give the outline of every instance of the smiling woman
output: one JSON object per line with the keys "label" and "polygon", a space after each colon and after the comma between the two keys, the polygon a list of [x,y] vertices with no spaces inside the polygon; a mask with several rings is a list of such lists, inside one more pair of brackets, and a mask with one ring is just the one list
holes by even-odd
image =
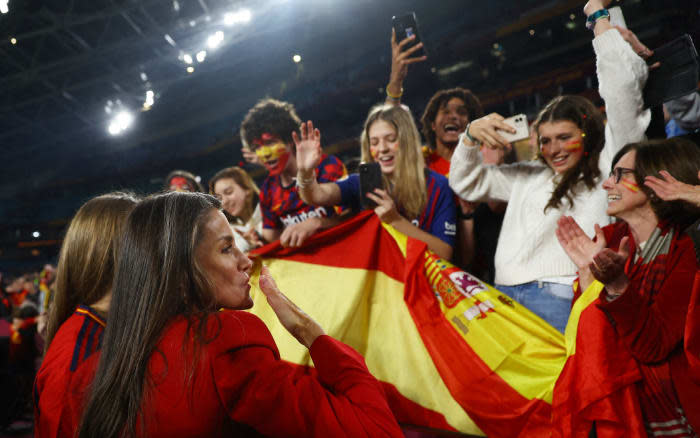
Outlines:
{"label": "smiling woman", "polygon": [[[700,216],[700,207],[680,201],[664,201],[642,184],[646,177],[658,177],[662,169],[675,175],[679,181],[691,185],[700,184],[697,171],[700,167],[700,149],[688,140],[674,139],[629,144],[619,151],[613,161],[612,170],[603,185],[608,197],[608,213],[618,219],[617,223],[597,229],[595,241],[586,236],[573,218],[565,217],[559,220],[557,235],[562,246],[579,271],[577,299],[595,279],[605,286],[592,309],[581,313],[578,330],[597,334],[593,339],[606,344],[583,350],[597,357],[577,358],[587,363],[589,372],[600,375],[622,394],[620,387],[633,385],[639,399],[631,402],[641,410],[644,426],[652,436],[663,436],[674,430],[674,436],[694,437],[692,430],[700,430],[700,375],[691,373],[683,347],[693,282],[698,270],[692,238],[683,230]],[[622,369],[632,369],[640,376],[631,384],[621,382]],[[597,419],[585,414],[573,422],[588,422],[588,430]],[[604,435],[608,420],[597,423],[599,436]],[[597,397],[601,405],[614,395],[602,393]],[[588,406],[586,412],[598,412],[597,408]]]}
{"label": "smiling woman", "polygon": [[445,177],[425,167],[421,149],[420,138],[411,114],[400,106],[380,104],[370,110],[361,135],[362,161],[366,163],[377,162],[381,168],[383,186],[365,194],[361,192],[359,175],[355,174],[334,183],[318,183],[312,170],[317,166],[321,156],[318,130],[314,130],[312,124],[302,124],[301,139],[295,137],[297,153],[299,192],[305,202],[315,205],[328,206],[340,203],[351,206],[355,210],[359,210],[362,204],[361,199],[364,195],[378,205],[373,209],[382,221],[391,225],[403,233],[426,243],[429,249],[448,260],[452,257],[456,228],[456,208],[452,191]]}
{"label": "smiling woman", "polygon": [[[568,319],[573,292],[571,286],[576,276],[576,267],[566,256],[555,238],[556,221],[563,215],[575,216],[585,231],[592,236],[595,224],[607,222],[605,193],[599,188],[615,153],[625,144],[643,139],[651,114],[643,108],[642,91],[648,70],[645,63],[606,19],[600,19],[595,24],[593,45],[597,58],[597,71],[600,93],[607,104],[608,124],[604,124],[602,113],[587,99],[577,96],[560,96],[548,103],[540,113],[533,126],[538,138],[540,161],[496,166],[485,165],[477,144],[483,143],[484,147],[503,148],[509,144],[498,132],[514,130],[496,113],[470,122],[451,160],[450,185],[459,196],[467,201],[508,201],[495,258],[495,282],[498,289],[509,295],[563,332]],[[591,0],[584,9],[592,13],[605,7],[611,0]]]}

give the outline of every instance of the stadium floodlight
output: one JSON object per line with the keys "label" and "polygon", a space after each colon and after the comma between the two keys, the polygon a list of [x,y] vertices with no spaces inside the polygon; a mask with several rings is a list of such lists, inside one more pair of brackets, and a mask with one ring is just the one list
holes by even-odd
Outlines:
{"label": "stadium floodlight", "polygon": [[207,52],[204,50],[197,52],[196,57],[197,61],[200,63],[204,62],[205,58],[206,58]]}
{"label": "stadium floodlight", "polygon": [[211,49],[216,49],[223,41],[224,37],[224,33],[221,31],[217,31],[207,39],[207,46]]}
{"label": "stadium floodlight", "polygon": [[186,70],[189,74],[193,73],[194,71],[194,67],[190,66],[188,66]]}
{"label": "stadium floodlight", "polygon": [[189,54],[184,54],[183,57],[183,61],[187,64],[192,64],[193,60],[191,55]]}
{"label": "stadium floodlight", "polygon": [[34,231],[32,234],[33,237],[35,238],[39,238],[40,236],[40,232],[38,231]]}
{"label": "stadium floodlight", "polygon": [[8,2],[9,4],[9,0],[0,0],[0,13],[5,14],[9,12],[9,7]]}
{"label": "stadium floodlight", "polygon": [[300,63],[302,59],[300,55],[296,54],[292,56],[292,58],[295,63]]}
{"label": "stadium floodlight", "polygon": [[108,127],[108,132],[112,135],[118,135],[130,127],[133,123],[134,117],[129,111],[122,110],[112,119]]}
{"label": "stadium floodlight", "polygon": [[148,110],[153,106],[154,102],[154,91],[149,89],[146,93],[146,98],[143,107],[144,110]]}

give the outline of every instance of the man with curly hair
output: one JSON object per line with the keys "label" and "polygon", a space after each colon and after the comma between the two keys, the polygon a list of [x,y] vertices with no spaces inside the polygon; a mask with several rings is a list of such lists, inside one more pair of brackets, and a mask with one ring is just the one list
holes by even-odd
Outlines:
{"label": "man with curly hair", "polygon": [[[340,208],[314,207],[303,202],[298,194],[296,179],[297,170],[296,155],[292,132],[299,134],[301,121],[291,103],[265,98],[248,111],[241,125],[240,132],[243,147],[256,154],[257,159],[269,172],[260,189],[260,204],[263,217],[263,238],[267,243],[279,239],[282,245],[294,247],[301,246],[306,239],[319,230],[331,227],[339,222]],[[337,157],[324,154],[316,170],[318,181],[331,182],[341,179],[347,175],[344,165]]]}

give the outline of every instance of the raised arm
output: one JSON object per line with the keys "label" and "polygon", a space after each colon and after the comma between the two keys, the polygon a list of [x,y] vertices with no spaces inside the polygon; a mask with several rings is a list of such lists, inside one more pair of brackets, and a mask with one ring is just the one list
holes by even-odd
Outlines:
{"label": "raised arm", "polygon": [[[614,155],[626,144],[644,140],[646,130],[651,119],[650,111],[644,109],[642,91],[648,77],[648,68],[644,60],[633,49],[630,43],[625,40],[618,30],[612,27],[608,19],[598,19],[595,23],[593,45],[596,57],[599,92],[605,103],[608,122],[605,129],[606,143],[600,159],[600,168],[608,172]],[[584,13],[588,16],[608,6],[612,0],[590,0],[584,8]]]}
{"label": "raised arm", "polygon": [[332,206],[340,204],[341,200],[341,192],[336,183],[325,183],[319,184],[316,180],[315,170],[320,163],[322,153],[321,150],[321,135],[319,130],[315,129],[312,122],[308,121],[307,123],[302,123],[300,128],[301,134],[301,139],[294,131],[292,134],[296,147],[298,173],[297,174],[297,180],[298,192],[302,200],[307,204],[321,206]]}
{"label": "raised arm", "polygon": [[403,84],[408,72],[408,66],[413,63],[425,61],[427,56],[412,57],[410,56],[423,47],[423,42],[419,43],[407,49],[406,46],[416,38],[414,36],[408,37],[400,42],[396,42],[396,36],[395,31],[392,27],[391,45],[392,51],[392,62],[389,82],[386,88],[387,97],[385,103],[391,105],[400,105],[403,92]]}

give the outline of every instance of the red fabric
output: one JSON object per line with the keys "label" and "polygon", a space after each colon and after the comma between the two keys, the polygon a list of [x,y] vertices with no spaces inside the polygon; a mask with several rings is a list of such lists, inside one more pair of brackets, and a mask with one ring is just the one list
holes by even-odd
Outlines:
{"label": "red fabric", "polygon": [[36,377],[34,390],[35,426],[35,438],[73,437],[78,427],[82,412],[82,407],[87,386],[92,379],[99,355],[94,353],[98,349],[103,331],[103,321],[93,313],[75,313],[62,324],[52,341]]}
{"label": "red fabric", "polygon": [[183,351],[183,339],[189,338],[186,321],[182,318],[175,320],[165,331],[157,347],[162,354],[153,354],[149,364],[149,375],[153,377],[153,388],[145,395],[142,410],[148,437],[193,436],[231,436],[233,431],[239,436],[255,436],[259,433],[268,436],[328,437],[343,436],[403,436],[388,406],[380,385],[369,373],[362,357],[349,347],[327,336],[320,336],[309,349],[316,368],[314,375],[307,373],[304,368],[282,361],[270,332],[259,318],[247,312],[225,311],[210,316],[207,327],[207,337],[214,340],[206,344],[192,383],[185,386],[185,365],[191,356]]}
{"label": "red fabric", "polygon": [[454,398],[479,428],[489,436],[506,437],[538,437],[547,436],[551,429],[551,406],[543,400],[526,398],[521,395],[487,365],[482,360],[448,322],[441,310],[422,268],[424,260],[425,243],[409,238],[405,268],[405,294],[404,299],[426,347],[443,380]]}
{"label": "red fabric", "polygon": [[426,167],[442,175],[447,177],[449,174],[450,162],[442,157],[434,150],[430,150],[424,155],[426,163]]}
{"label": "red fabric", "polygon": [[[582,312],[578,326],[576,352],[568,361],[555,386],[553,405],[556,436],[586,436],[594,420],[599,437],[644,435],[644,426],[639,405],[640,389],[648,390],[649,385],[642,385],[643,376],[653,371],[651,367],[663,362],[669,365],[671,378],[689,423],[697,430],[700,425],[697,418],[700,413],[700,392],[697,385],[688,384],[687,361],[682,349],[682,344],[692,282],[697,270],[692,241],[687,235],[676,232],[667,255],[657,256],[664,266],[649,266],[647,270],[629,263],[627,270],[631,283],[624,295],[611,302],[600,298]],[[617,250],[622,238],[627,235],[634,246],[628,226],[621,222],[603,228],[609,248]],[[654,285],[652,291],[642,292],[649,285]]]}
{"label": "red fabric", "polygon": [[686,321],[685,332],[685,349],[689,370],[689,377],[700,385],[700,271],[695,276],[694,284]]}

